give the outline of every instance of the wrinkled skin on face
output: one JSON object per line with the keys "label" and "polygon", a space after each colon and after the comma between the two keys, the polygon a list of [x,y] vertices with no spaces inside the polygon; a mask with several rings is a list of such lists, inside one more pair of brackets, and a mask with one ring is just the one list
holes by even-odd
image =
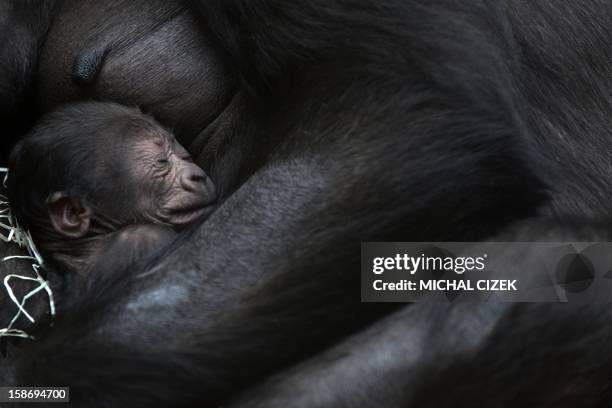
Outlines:
{"label": "wrinkled skin on face", "polygon": [[146,221],[154,223],[160,223],[178,227],[188,225],[212,210],[211,204],[215,202],[216,196],[214,185],[201,168],[195,164],[187,151],[167,132],[154,139],[149,139],[136,142],[130,147],[133,151],[134,157],[128,169],[129,174],[126,178],[139,193],[135,196],[136,201],[133,207],[136,213]]}

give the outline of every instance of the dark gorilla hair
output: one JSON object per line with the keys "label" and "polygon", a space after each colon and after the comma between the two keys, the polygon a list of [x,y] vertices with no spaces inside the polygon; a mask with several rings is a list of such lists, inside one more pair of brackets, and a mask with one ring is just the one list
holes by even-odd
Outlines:
{"label": "dark gorilla hair", "polygon": [[[605,387],[610,388],[609,305],[594,305],[572,314],[565,305],[477,304],[414,304],[389,318],[387,327],[364,328],[390,312],[359,301],[360,241],[468,241],[499,238],[500,230],[541,214],[556,223],[566,214],[610,221],[609,144],[610,136],[609,25],[611,8],[604,2],[576,2],[412,0],[364,1],[203,0],[190,2],[73,0],[63,2],[42,49],[36,93],[40,106],[86,97],[140,104],[166,123],[187,129],[181,142],[205,163],[212,158],[219,175],[236,166],[224,190],[232,193],[215,214],[144,268],[92,276],[88,290],[66,290],[58,299],[77,313],[59,313],[52,330],[35,334],[40,341],[24,344],[0,372],[2,385],[71,386],[71,405],[88,407],[227,406],[239,394],[278,373],[261,391],[280,403],[250,396],[237,406],[262,407],[499,406],[612,406]],[[545,227],[540,234],[520,240],[555,240]],[[230,67],[227,73],[213,75],[217,67]],[[324,351],[336,343],[340,348],[330,355]],[[213,49],[220,51],[220,64],[216,66]]]}
{"label": "dark gorilla hair", "polygon": [[[50,194],[57,191],[62,191],[75,197],[81,197],[95,208],[95,202],[110,202],[121,212],[121,207],[132,192],[125,183],[119,183],[129,161],[125,147],[126,140],[138,140],[160,132],[160,125],[152,118],[135,109],[116,104],[88,102],[66,106],[45,116],[39,124],[14,147],[9,160],[8,194],[12,211],[22,226],[29,229],[34,238],[45,243],[59,239],[50,223],[47,208],[47,200]],[[111,195],[116,198],[109,201]]]}

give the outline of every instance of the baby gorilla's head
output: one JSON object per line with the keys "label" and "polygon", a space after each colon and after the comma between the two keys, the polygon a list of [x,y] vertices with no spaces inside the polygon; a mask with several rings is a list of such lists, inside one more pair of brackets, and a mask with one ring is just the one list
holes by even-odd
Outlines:
{"label": "baby gorilla's head", "polygon": [[46,240],[61,238],[75,239],[111,231],[125,225],[136,223],[156,223],[180,227],[187,225],[209,213],[215,200],[214,185],[199,166],[194,164],[186,151],[171,134],[153,119],[137,110],[114,104],[90,102],[64,107],[46,116],[13,150],[9,163],[8,192],[12,208],[20,223],[32,231],[34,236]]}

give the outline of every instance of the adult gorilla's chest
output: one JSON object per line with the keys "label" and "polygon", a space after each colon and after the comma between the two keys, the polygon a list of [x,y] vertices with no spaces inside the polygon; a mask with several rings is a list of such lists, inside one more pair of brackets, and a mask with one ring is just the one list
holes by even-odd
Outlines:
{"label": "adult gorilla's chest", "polygon": [[227,174],[238,171],[219,163],[228,149],[223,146],[230,141],[232,133],[226,128],[233,125],[242,106],[236,95],[236,83],[208,34],[194,16],[177,1],[147,0],[126,1],[116,0],[92,1],[70,0],[63,2],[53,21],[41,52],[36,93],[38,106],[45,112],[61,103],[90,98],[115,101],[127,105],[135,105],[152,114],[165,125],[173,130],[181,143],[188,148],[200,165],[212,173],[212,178],[220,178],[222,172],[224,180],[215,180],[222,185],[232,183]]}

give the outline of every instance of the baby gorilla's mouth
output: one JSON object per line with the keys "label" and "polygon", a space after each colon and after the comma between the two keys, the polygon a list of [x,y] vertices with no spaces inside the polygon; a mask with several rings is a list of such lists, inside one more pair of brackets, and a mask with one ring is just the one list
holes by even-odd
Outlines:
{"label": "baby gorilla's mouth", "polygon": [[177,226],[185,226],[198,220],[210,216],[215,209],[216,193],[214,185],[207,176],[202,183],[198,183],[192,187],[192,193],[178,201],[168,207],[167,214],[167,223]]}
{"label": "baby gorilla's mouth", "polygon": [[201,218],[208,217],[214,210],[213,202],[205,200],[200,200],[183,204],[174,208],[170,208],[168,211],[168,216],[167,223],[178,226],[184,226],[193,222]]}

